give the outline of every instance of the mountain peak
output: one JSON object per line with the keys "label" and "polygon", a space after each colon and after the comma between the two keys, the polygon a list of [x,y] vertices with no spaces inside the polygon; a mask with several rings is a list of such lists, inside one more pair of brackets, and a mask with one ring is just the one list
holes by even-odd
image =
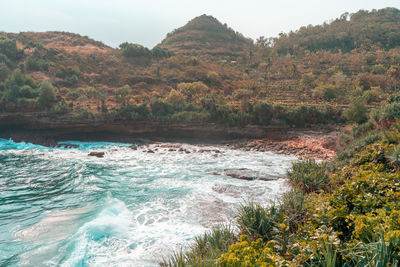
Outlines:
{"label": "mountain peak", "polygon": [[168,49],[177,53],[194,54],[238,55],[252,46],[252,40],[245,37],[227,26],[227,24],[222,24],[219,20],[212,16],[204,14],[203,15],[196,17],[191,20],[184,26],[175,30],[167,35],[167,37],[161,42],[160,46]]}

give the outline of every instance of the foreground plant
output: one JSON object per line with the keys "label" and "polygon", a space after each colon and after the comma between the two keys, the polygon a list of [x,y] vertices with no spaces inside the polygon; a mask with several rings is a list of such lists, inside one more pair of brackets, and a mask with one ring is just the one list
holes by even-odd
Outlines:
{"label": "foreground plant", "polygon": [[327,165],[323,162],[319,163],[312,159],[306,159],[292,164],[291,169],[287,173],[290,182],[293,187],[298,188],[305,193],[310,193],[319,191],[323,189],[326,189],[329,183],[329,179],[327,171]]}
{"label": "foreground plant", "polygon": [[221,225],[217,227],[213,228],[202,235],[195,237],[193,244],[189,247],[187,251],[180,250],[175,252],[168,258],[164,258],[160,264],[160,265],[165,267],[170,266],[176,266],[180,267],[189,266],[216,266],[216,260],[220,257],[222,253],[226,252],[231,244],[235,243],[238,239],[233,230],[230,226]]}

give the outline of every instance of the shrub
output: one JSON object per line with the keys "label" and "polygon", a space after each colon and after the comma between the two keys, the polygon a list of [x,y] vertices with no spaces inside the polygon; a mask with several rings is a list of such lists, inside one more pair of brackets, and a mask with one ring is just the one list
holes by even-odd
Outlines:
{"label": "shrub", "polygon": [[293,189],[283,194],[280,203],[279,207],[280,211],[284,214],[285,219],[288,229],[293,234],[298,228],[304,222],[307,217],[307,213],[305,205],[306,197],[302,192],[298,190]]}
{"label": "shrub", "polygon": [[53,105],[56,100],[55,89],[53,85],[52,85],[50,81],[46,80],[47,81],[42,82],[40,86],[39,91],[38,105],[42,108],[48,108]]}
{"label": "shrub", "polygon": [[183,95],[186,99],[188,102],[197,100],[200,101],[200,98],[204,96],[209,93],[210,89],[209,90],[208,86],[201,82],[194,82],[190,83],[179,83],[177,86],[177,91]]}
{"label": "shrub", "polygon": [[227,251],[230,246],[238,240],[232,228],[228,226],[221,225],[213,228],[202,235],[195,237],[194,241],[186,253],[181,250],[176,252],[170,257],[166,259],[164,258],[160,264],[162,266],[211,266],[215,265],[216,261],[223,253]]}
{"label": "shrub", "polygon": [[388,266],[399,266],[400,262],[400,240],[399,236],[394,238],[386,239],[382,229],[377,230],[374,234],[379,236],[379,238],[376,242],[372,242],[367,244],[361,244],[354,248],[350,251],[349,255],[352,259],[351,264],[355,266],[377,266],[381,267]]}
{"label": "shrub", "polygon": [[182,112],[178,112],[174,113],[171,117],[171,120],[183,122],[205,122],[210,120],[210,116],[211,117],[209,112],[205,112],[187,111],[180,111]]}
{"label": "shrub", "polygon": [[254,104],[253,109],[253,113],[255,116],[255,122],[258,124],[268,125],[270,122],[273,116],[273,107],[269,103],[263,102],[258,102]]}
{"label": "shrub", "polygon": [[54,106],[52,107],[51,112],[56,114],[60,114],[59,115],[68,113],[70,110],[70,109],[67,105],[65,101],[62,99],[59,104],[60,105]]}
{"label": "shrub", "polygon": [[393,103],[386,105],[381,108],[377,109],[375,109],[371,112],[371,116],[376,123],[381,126],[387,128],[389,128],[392,122],[400,118],[400,103]]}
{"label": "shrub", "polygon": [[237,223],[241,233],[249,236],[253,240],[260,238],[265,241],[271,240],[274,236],[274,229],[279,217],[279,213],[277,208],[273,204],[271,207],[267,208],[253,202],[254,201],[249,201],[249,202],[241,206],[236,217]]}
{"label": "shrub", "polygon": [[150,107],[152,115],[157,118],[161,118],[166,117],[174,113],[174,106],[167,102],[165,102],[159,99],[156,99],[150,103]]}
{"label": "shrub", "polygon": [[366,104],[364,100],[360,98],[353,100],[352,102],[347,110],[345,110],[344,115],[347,120],[360,124],[366,122],[368,118],[367,115],[367,109]]}
{"label": "shrub", "polygon": [[336,98],[338,93],[336,88],[334,85],[330,85],[326,84],[317,87],[312,90],[312,94],[313,98],[322,99],[328,101],[332,100]]}
{"label": "shrub", "polygon": [[359,137],[363,134],[370,130],[372,130],[374,126],[372,122],[370,121],[369,121],[362,124],[353,126],[352,130],[352,134],[355,138]]}
{"label": "shrub", "polygon": [[141,119],[148,118],[150,114],[146,104],[137,105],[131,104],[126,105],[128,106],[122,106],[117,112],[115,116],[119,117],[118,118],[127,120],[132,119]]}
{"label": "shrub", "polygon": [[386,156],[389,162],[389,163],[393,165],[395,171],[398,172],[400,167],[400,146],[398,146],[396,147],[388,153],[387,152],[387,156]]}
{"label": "shrub", "polygon": [[319,191],[322,189],[326,189],[329,183],[329,178],[327,172],[327,166],[325,162],[319,163],[312,159],[306,159],[301,161],[293,163],[291,169],[287,173],[290,182],[295,188],[299,188],[303,193],[309,193]]}
{"label": "shrub", "polygon": [[218,266],[226,267],[233,266],[239,267],[240,266],[278,266],[277,261],[280,261],[280,257],[274,254],[272,246],[264,246],[261,239],[251,242],[249,238],[245,235],[240,236],[240,242],[234,244],[229,248],[228,252],[223,254],[218,260]]}
{"label": "shrub", "polygon": [[94,119],[95,117],[93,113],[91,111],[87,110],[82,110],[78,113],[80,114],[77,114],[76,119],[86,119],[86,120],[90,119]]}

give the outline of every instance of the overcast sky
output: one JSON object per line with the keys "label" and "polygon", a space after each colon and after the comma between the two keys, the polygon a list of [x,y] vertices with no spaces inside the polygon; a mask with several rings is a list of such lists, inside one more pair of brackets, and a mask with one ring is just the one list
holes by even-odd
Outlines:
{"label": "overcast sky", "polygon": [[192,18],[204,14],[211,15],[248,37],[255,39],[261,36],[272,37],[276,36],[281,32],[286,32],[297,29],[301,26],[312,24],[319,24],[338,17],[345,12],[355,12],[361,9],[369,10],[390,7],[400,8],[400,0],[256,0],[0,0],[1,9],[0,18],[0,31],[12,32],[29,31],[66,31],[78,33],[102,41],[106,44],[115,47],[125,41],[144,45],[151,48],[162,40],[168,32],[183,25]]}

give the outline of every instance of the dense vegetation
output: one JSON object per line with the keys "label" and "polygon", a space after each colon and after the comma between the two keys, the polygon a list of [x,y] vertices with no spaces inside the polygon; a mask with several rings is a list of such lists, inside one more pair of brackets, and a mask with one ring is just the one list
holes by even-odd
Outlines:
{"label": "dense vegetation", "polygon": [[161,266],[339,266],[399,266],[400,260],[400,103],[396,101],[371,111],[368,121],[362,124],[355,124],[344,132],[340,139],[341,151],[335,160],[321,163],[308,159],[293,163],[292,167],[288,172],[288,179],[293,189],[284,194],[280,202],[259,204],[251,202],[244,204],[238,211],[234,224],[236,231],[223,226],[212,230],[204,235],[197,238],[189,249],[179,252],[162,262]]}
{"label": "dense vegetation", "polygon": [[167,35],[160,45],[160,47],[164,47],[176,52],[193,54],[195,55],[207,53],[207,54],[233,56],[242,54],[246,54],[253,44],[252,40],[246,38],[241,34],[228,27],[226,24],[222,24],[212,16],[202,15],[188,22],[185,26],[175,30]]}
{"label": "dense vegetation", "polygon": [[[172,32],[157,46],[151,49],[135,44],[123,43],[117,50],[83,36],[61,32],[36,33],[28,32],[16,34],[0,33],[0,110],[4,112],[46,113],[55,117],[70,117],[78,119],[113,120],[155,120],[220,122],[234,124],[282,124],[292,126],[302,126],[318,123],[328,123],[348,121],[366,121],[366,109],[376,106],[398,89],[400,82],[400,51],[398,38],[399,10],[390,8],[375,11],[360,11],[354,14],[346,14],[331,23],[304,29],[272,39],[259,38],[255,44],[212,17],[204,15],[194,19],[185,26]],[[45,80],[50,81],[55,96],[39,98]],[[326,36],[338,36],[345,31],[351,40],[351,45],[342,48],[343,43]],[[328,40],[325,44],[317,40]]]}
{"label": "dense vegetation", "polygon": [[295,32],[291,32],[288,34],[282,34],[276,41],[276,47],[279,53],[283,54],[290,53],[296,53],[303,49],[311,51],[317,51],[322,49],[336,51],[349,52],[357,48],[373,46],[373,45],[388,49],[394,48],[398,46],[400,41],[400,25],[397,23],[400,19],[400,10],[393,8],[386,8],[386,9],[367,11],[361,10],[353,14],[345,13],[337,19],[328,24],[313,26],[302,27]]}
{"label": "dense vegetation", "polygon": [[16,34],[0,33],[0,112],[44,113],[55,118],[114,121],[155,120],[189,122],[215,122],[239,125],[243,124],[304,126],[320,123],[348,122],[355,125],[340,137],[340,152],[334,162],[320,163],[308,159],[294,164],[288,175],[294,189],[284,195],[281,202],[266,206],[251,202],[243,205],[238,213],[236,221],[237,230],[226,227],[217,228],[196,239],[194,245],[187,251],[179,252],[164,261],[163,265],[194,266],[277,266],[398,266],[400,249],[400,127],[398,123],[400,116],[400,11],[394,8],[344,14],[330,23],[316,26],[308,26],[276,38],[260,38],[254,43],[212,17],[203,15],[190,21],[187,25],[172,32],[155,48],[149,49],[137,44],[123,43],[117,50],[78,34],[58,32],[36,33],[28,32]]}

